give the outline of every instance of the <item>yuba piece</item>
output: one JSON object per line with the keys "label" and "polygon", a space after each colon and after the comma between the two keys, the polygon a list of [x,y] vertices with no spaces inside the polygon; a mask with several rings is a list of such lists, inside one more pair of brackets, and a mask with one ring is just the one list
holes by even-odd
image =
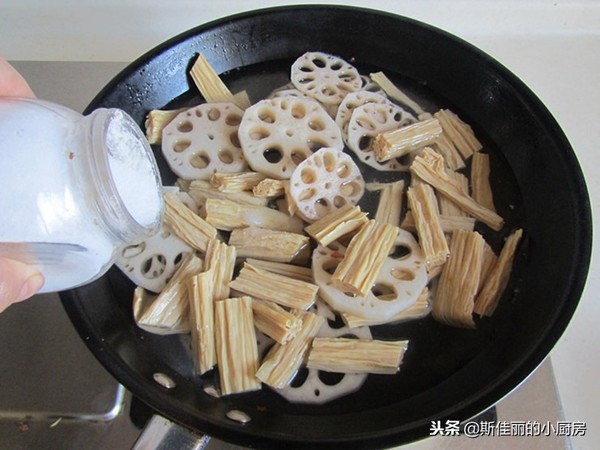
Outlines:
{"label": "yuba piece", "polygon": [[[460,229],[470,231],[474,230],[476,220],[474,218],[465,216],[449,216],[440,214],[439,218],[440,220],[440,224],[444,233],[451,233],[456,230]],[[408,211],[401,225],[405,229],[411,231],[417,231],[413,213]]]}
{"label": "yuba piece", "polygon": [[246,262],[252,266],[259,269],[289,277],[295,279],[311,283],[313,282],[312,271],[310,267],[301,266],[293,264],[284,263],[268,261],[251,258],[247,258]]}
{"label": "yuba piece", "polygon": [[179,114],[188,108],[180,108],[175,110],[151,110],[148,114],[145,122],[146,136],[150,144],[161,144],[162,140],[162,133],[164,128]]}
{"label": "yuba piece", "polygon": [[208,241],[217,237],[217,229],[208,223],[203,219],[192,211],[174,194],[170,192],[165,192],[164,196],[165,202],[165,207],[164,220],[175,233],[180,238],[194,248],[203,252],[207,250]]}
{"label": "yuba piece", "polygon": [[364,181],[358,167],[349,155],[340,150],[333,148],[322,148],[300,163],[292,175],[290,181],[290,194],[298,209],[298,214],[309,222],[315,221],[335,210],[347,204],[356,205],[364,193]]}
{"label": "yuba piece", "polygon": [[476,137],[471,127],[460,119],[455,113],[447,109],[442,109],[434,114],[434,118],[438,119],[444,131],[444,134],[452,141],[463,157],[466,159],[473,155],[474,152],[477,152],[482,149],[482,145]]}
{"label": "yuba piece", "polygon": [[230,102],[236,104],[239,108],[244,109],[248,107],[250,103],[246,96],[233,95],[203,55],[199,54],[197,59],[190,71],[190,75],[202,95],[207,103],[214,102]]}
{"label": "yuba piece", "polygon": [[414,160],[411,166],[411,172],[418,177],[432,186],[438,191],[450,199],[460,207],[474,217],[487,225],[495,231],[499,231],[504,224],[504,219],[494,212],[476,202],[473,198],[463,192],[457,184],[448,174],[444,165],[443,157],[430,148],[426,147]]}
{"label": "yuba piece", "polygon": [[267,260],[277,262],[291,262],[303,247],[307,245],[309,240],[308,236],[301,234],[255,227],[235,228],[231,233],[229,240],[229,245],[236,248],[238,257],[249,257]]}
{"label": "yuba piece", "polygon": [[495,310],[500,299],[508,283],[512,269],[514,257],[523,233],[523,229],[517,229],[507,238],[495,264],[492,269],[475,301],[475,312],[481,316],[491,316]]}
{"label": "yuba piece", "polygon": [[343,338],[330,338],[314,337],[308,359],[307,367],[329,372],[350,373],[397,374],[409,341],[389,341]]}
{"label": "yuba piece", "polygon": [[387,95],[401,104],[406,106],[414,111],[417,115],[421,115],[425,113],[422,107],[414,101],[399,88],[382,72],[370,73],[370,78],[382,88]]}
{"label": "yuba piece", "polygon": [[331,278],[333,285],[343,292],[350,292],[364,298],[368,294],[393,247],[400,230],[399,228],[388,224],[381,224],[373,220],[369,220],[352,239],[341,262],[336,268]]}
{"label": "yuba piece", "polygon": [[237,135],[243,111],[232,103],[205,103],[182,112],[178,115],[164,128],[161,147],[162,152],[172,171],[181,178],[189,180],[196,179],[209,179],[214,172],[241,172],[247,170],[247,165]]}
{"label": "yuba piece", "polygon": [[139,318],[138,323],[141,327],[161,329],[165,332],[161,334],[166,334],[171,330],[179,330],[184,322],[188,321],[188,316],[189,310],[187,296],[187,286],[186,279],[199,273],[203,270],[204,265],[202,260],[193,254],[189,254],[184,259],[178,269],[162,291],[148,307]]}
{"label": "yuba piece", "polygon": [[373,141],[372,148],[378,162],[384,162],[394,158],[398,158],[435,142],[438,137],[443,131],[437,119],[429,119],[407,125],[400,128],[383,132],[377,135]]}
{"label": "yuba piece", "polygon": [[265,175],[255,172],[227,173],[223,173],[217,172],[212,175],[210,179],[211,185],[223,192],[236,193],[246,191],[252,191],[256,185],[266,178]]}
{"label": "yuba piece", "polygon": [[281,344],[286,344],[295,337],[300,330],[302,325],[302,320],[299,316],[289,312],[280,306],[273,302],[254,299],[253,303],[254,323],[257,329],[271,338]]}
{"label": "yuba piece", "polygon": [[327,105],[339,105],[348,93],[359,90],[363,84],[357,69],[341,58],[336,56],[321,52],[307,52],[297,59],[292,65],[290,78],[294,86],[300,91]]}
{"label": "yuba piece", "polygon": [[261,206],[267,206],[269,199],[257,197],[249,192],[237,192],[233,193],[220,191],[216,188],[212,186],[208,180],[193,180],[189,183],[188,194],[199,204],[203,206],[207,199],[212,199],[225,200],[246,205]]}
{"label": "yuba piece", "polygon": [[267,178],[258,183],[252,190],[253,194],[257,197],[265,197],[274,198],[282,196],[286,194],[286,192],[289,188],[289,180],[282,180]]}
{"label": "yuba piece", "polygon": [[426,257],[426,263],[429,270],[435,267],[443,265],[448,258],[449,250],[440,219],[437,201],[433,188],[425,183],[420,183],[415,186],[410,188],[407,195],[419,238],[419,243]]}
{"label": "yuba piece", "polygon": [[195,275],[186,279],[190,310],[190,320],[192,353],[195,369],[198,374],[203,374],[214,367],[216,363],[214,320],[214,295],[213,291],[214,269]]}
{"label": "yuba piece", "polygon": [[305,310],[309,308],[315,301],[318,290],[317,285],[260,269],[256,268],[246,262],[238,275],[230,284],[230,288],[234,289],[244,294],[257,298],[271,301],[283,306],[294,309]]}
{"label": "yuba piece", "polygon": [[475,328],[473,317],[475,297],[477,293],[483,260],[484,239],[479,233],[460,230],[453,233],[450,243],[450,257],[442,269],[432,309],[432,316],[438,321],[447,325],[465,328]]}
{"label": "yuba piece", "polygon": [[380,223],[387,223],[396,226],[400,226],[400,219],[403,201],[403,195],[405,184],[404,180],[400,180],[395,182],[386,183],[381,186],[379,200],[374,220]]}
{"label": "yuba piece", "polygon": [[490,155],[479,152],[475,152],[472,158],[471,175],[472,193],[473,199],[490,210],[495,211],[495,207],[493,199],[493,195],[490,183]]}
{"label": "yuba piece", "polygon": [[[440,215],[451,216],[469,216],[467,212],[466,212],[458,206],[447,197],[438,193],[437,198],[439,205]],[[469,180],[466,176],[459,172],[449,171],[448,175],[455,180],[457,185],[465,195],[469,195]]]}
{"label": "yuba piece", "polygon": [[449,170],[455,171],[464,168],[466,165],[460,153],[452,141],[448,138],[443,131],[432,144],[431,147],[441,155],[443,156],[445,163]]}
{"label": "yuba piece", "polygon": [[184,333],[190,333],[189,315],[184,316],[182,320],[174,325],[170,326],[163,326],[160,322],[156,325],[150,324],[146,324],[139,321],[143,316],[152,303],[156,300],[157,295],[152,293],[141,287],[137,286],[134,290],[132,306],[134,320],[137,326],[142,329],[153,334],[164,335]]}
{"label": "yuba piece", "polygon": [[326,319],[311,312],[307,312],[301,315],[302,324],[301,328],[296,337],[284,345],[277,343],[272,347],[260,366],[256,374],[257,378],[266,384],[276,389],[284,388],[292,379],[305,359],[314,338]]}
{"label": "yuba piece", "polygon": [[214,304],[215,310],[215,337],[217,358],[221,391],[222,395],[226,395],[257,390],[261,388],[261,384],[255,375],[259,365],[259,361],[253,317],[252,304],[252,298],[245,296],[238,298],[231,298],[218,301]]}
{"label": "yuba piece", "polygon": [[354,109],[348,127],[347,145],[362,162],[381,171],[404,171],[408,169],[407,165],[399,159],[394,158],[384,162],[377,160],[373,147],[376,137],[382,133],[400,128],[415,123],[417,119],[400,107],[390,102],[385,104],[373,103],[367,103]]}
{"label": "yuba piece", "polygon": [[206,222],[220,230],[230,231],[234,229],[248,227],[252,226],[282,231],[297,232],[301,232],[303,228],[303,224],[302,220],[296,217],[292,217],[287,214],[265,206],[256,206],[238,203],[228,200],[222,200],[214,198],[210,198],[205,201],[204,209]]}
{"label": "yuba piece", "polygon": [[304,229],[308,234],[316,240],[319,245],[327,246],[341,237],[358,229],[368,221],[367,214],[361,210],[359,206],[352,205],[348,203],[340,208],[329,213],[308,226]]}
{"label": "yuba piece", "polygon": [[212,239],[208,243],[205,255],[205,266],[206,270],[212,270],[213,274],[213,300],[220,300],[230,297],[230,292],[229,283],[232,280],[236,261],[236,248],[228,245],[216,239]]}
{"label": "yuba piece", "polygon": [[246,110],[240,124],[238,136],[246,159],[253,170],[275,179],[289,179],[298,164],[320,148],[330,147],[342,150],[344,145],[339,128],[319,103],[312,99],[290,96],[284,96],[259,101]]}

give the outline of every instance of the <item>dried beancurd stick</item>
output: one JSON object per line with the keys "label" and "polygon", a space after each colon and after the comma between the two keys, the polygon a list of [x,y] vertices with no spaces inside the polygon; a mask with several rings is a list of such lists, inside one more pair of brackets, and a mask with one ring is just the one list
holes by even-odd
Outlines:
{"label": "dried beancurd stick", "polygon": [[187,191],[190,196],[199,204],[203,204],[210,198],[233,201],[234,202],[248,205],[259,206],[267,206],[269,199],[256,197],[252,194],[247,192],[230,193],[220,191],[212,186],[209,181],[203,180],[192,180],[189,184]]}
{"label": "dried beancurd stick", "polygon": [[217,238],[217,230],[188,208],[177,196],[170,192],[165,192],[164,196],[165,202],[165,211],[164,215],[165,221],[172,229],[177,236],[194,248],[203,252],[206,250],[209,240]]}
{"label": "dried beancurd stick", "polygon": [[285,195],[289,187],[289,180],[282,180],[269,178],[265,178],[265,179],[259,182],[252,190],[253,194],[258,197],[269,197],[273,198]]}
{"label": "dried beancurd stick", "polygon": [[480,152],[473,153],[471,172],[472,195],[475,201],[489,209],[495,212],[495,207],[489,178],[490,174],[490,165],[489,154],[485,154]]}
{"label": "dried beancurd stick", "polygon": [[[440,223],[444,233],[451,233],[456,230],[461,229],[470,231],[474,230],[476,220],[472,217],[462,216],[449,216],[440,214]],[[413,215],[411,211],[408,211],[401,225],[401,227],[410,231],[416,231],[416,227]]]}
{"label": "dried beancurd stick", "polygon": [[151,110],[148,114],[145,122],[146,136],[150,144],[160,144],[162,141],[162,132],[165,126],[169,124],[177,115],[188,108],[180,108],[175,110]]}
{"label": "dried beancurd stick", "polygon": [[236,261],[236,248],[225,243],[215,239],[209,241],[205,255],[205,262],[206,270],[213,270],[213,282],[214,286],[213,293],[213,300],[220,300],[228,298],[230,294],[229,284],[232,279]]}
{"label": "dried beancurd stick", "polygon": [[272,302],[254,299],[252,304],[254,316],[254,323],[257,329],[273,339],[280,344],[284,345],[294,338],[301,328],[302,324],[302,320],[299,316],[287,311],[280,306]]}
{"label": "dried beancurd stick", "polygon": [[[445,196],[438,193],[437,197],[441,215],[454,216],[468,216],[468,214]],[[448,172],[449,176],[454,179],[457,185],[466,196],[469,192],[469,181],[467,177],[460,173],[451,171],[453,172]]]}
{"label": "dried beancurd stick", "polygon": [[494,312],[500,298],[509,280],[515,253],[523,234],[523,229],[516,229],[507,239],[494,266],[483,287],[477,297],[475,303],[475,313],[481,316],[491,316]]}
{"label": "dried beancurd stick", "polygon": [[437,201],[433,188],[427,184],[421,183],[416,186],[409,188],[407,196],[416,227],[419,238],[419,243],[425,255],[428,270],[438,266],[442,265],[446,262],[449,253],[448,244],[441,225]]}
{"label": "dried beancurd stick", "polygon": [[373,141],[372,148],[378,162],[384,162],[394,158],[400,157],[413,151],[434,143],[442,132],[442,129],[437,119],[429,119],[411,124],[398,129],[388,131],[378,134]]}
{"label": "dried beancurd stick", "polygon": [[302,234],[267,229],[256,227],[246,227],[232,230],[229,240],[229,245],[234,246],[237,250],[238,257],[250,257],[278,262],[291,262],[303,247],[307,245],[309,241],[309,237]]}
{"label": "dried beancurd stick", "polygon": [[222,230],[230,231],[236,228],[242,228],[252,226],[282,231],[297,232],[301,232],[303,228],[303,221],[297,217],[292,217],[285,213],[267,207],[242,204],[227,200],[222,200],[214,198],[210,198],[205,201],[204,208],[206,217],[205,220],[216,228]]}
{"label": "dried beancurd stick", "polygon": [[183,322],[188,320],[188,312],[187,289],[186,278],[193,276],[202,271],[203,267],[203,260],[192,254],[188,254],[183,260],[177,270],[161,292],[147,309],[143,313],[138,321],[144,325],[166,330],[173,329],[177,329]]}
{"label": "dried beancurd stick", "polygon": [[252,308],[252,298],[246,296],[238,298],[230,298],[214,302],[215,312],[215,340],[220,383],[222,394],[226,395],[257,390],[261,388],[261,384],[255,375],[259,366],[259,362]]}
{"label": "dried beancurd stick", "polygon": [[190,307],[190,320],[192,355],[196,372],[201,375],[213,368],[216,363],[215,338],[214,325],[214,296],[213,289],[214,269],[197,274],[187,279],[188,287],[188,295]]}
{"label": "dried beancurd stick", "polygon": [[482,149],[482,145],[477,139],[474,134],[471,127],[460,119],[456,114],[451,111],[446,109],[442,109],[434,114],[434,117],[438,119],[446,135],[454,144],[465,159],[469,158],[475,152],[477,152]]}
{"label": "dried beancurd stick", "polygon": [[270,350],[257,371],[256,376],[264,383],[276,389],[281,389],[288,385],[298,370],[311,346],[313,339],[325,321],[325,318],[309,312],[301,314],[302,324],[301,328],[294,339],[284,345],[277,343]]}
{"label": "dried beancurd stick", "polygon": [[398,181],[386,184],[381,190],[377,210],[374,219],[375,220],[380,223],[387,223],[394,226],[399,226],[403,200],[403,193],[405,185],[404,179]]}
{"label": "dried beancurd stick", "polygon": [[266,178],[266,175],[256,172],[228,173],[221,173],[217,172],[212,175],[210,179],[211,185],[219,190],[219,191],[224,192],[234,193],[246,191],[252,191],[257,184]]}
{"label": "dried beancurd stick", "polygon": [[472,316],[475,298],[478,289],[483,257],[484,239],[479,233],[460,230],[453,233],[450,245],[450,257],[442,269],[432,309],[432,316],[438,321],[447,325],[465,328],[476,328]]}
{"label": "dried beancurd stick", "polygon": [[382,224],[370,219],[351,240],[342,260],[336,268],[331,278],[334,285],[344,292],[351,292],[362,297],[367,295],[374,283],[376,278],[392,248],[399,233],[399,228],[388,224]]}
{"label": "dried beancurd stick", "polygon": [[318,290],[318,286],[314,284],[298,280],[288,277],[256,268],[246,262],[243,266],[238,276],[230,284],[230,288],[234,289],[246,295],[261,299],[272,301],[282,306],[288,307],[293,309],[306,310],[314,303]]}
{"label": "dried beancurd stick", "polygon": [[450,170],[455,171],[464,168],[466,165],[461,155],[453,143],[448,138],[444,132],[441,133],[431,146],[436,151],[443,156],[445,163]]}
{"label": "dried beancurd stick", "polygon": [[478,293],[480,292],[492,271],[492,270],[496,263],[498,257],[497,256],[492,249],[490,245],[486,242],[484,246],[482,260],[482,265],[479,284],[478,289]]}
{"label": "dried beancurd stick", "polygon": [[250,258],[246,258],[246,262],[256,268],[286,276],[295,279],[311,283],[314,281],[312,271],[310,267],[300,266],[292,264],[275,262]]}
{"label": "dried beancurd stick", "polygon": [[200,54],[190,71],[190,75],[206,102],[229,102],[234,103],[241,108],[245,109],[250,106],[241,98],[234,96],[223,82],[215,71],[202,54]]}
{"label": "dried beancurd stick", "polygon": [[314,337],[306,367],[330,372],[347,373],[397,374],[408,344],[408,340],[398,341],[388,341],[361,339]]}
{"label": "dried beancurd stick", "polygon": [[444,166],[443,157],[430,148],[425,148],[414,160],[410,169],[412,173],[426,182],[447,197],[472,216],[484,223],[497,232],[502,228],[504,221],[498,214],[479,204],[471,197],[461,192],[455,181],[449,176]]}
{"label": "dried beancurd stick", "polygon": [[189,333],[190,330],[189,315],[184,315],[183,319],[173,327],[169,328],[160,323],[154,325],[146,324],[140,321],[147,309],[155,300],[158,296],[151,293],[145,289],[139,286],[134,289],[133,302],[133,314],[136,325],[142,329],[151,333],[160,335],[177,334],[182,334]]}
{"label": "dried beancurd stick", "polygon": [[415,102],[411,99],[403,92],[382,72],[370,73],[370,78],[383,89],[388,96],[413,110],[418,115],[425,114],[425,111]]}
{"label": "dried beancurd stick", "polygon": [[347,203],[339,209],[334,210],[306,227],[305,231],[321,245],[326,246],[343,236],[359,228],[368,221],[367,214],[361,211],[360,207]]}

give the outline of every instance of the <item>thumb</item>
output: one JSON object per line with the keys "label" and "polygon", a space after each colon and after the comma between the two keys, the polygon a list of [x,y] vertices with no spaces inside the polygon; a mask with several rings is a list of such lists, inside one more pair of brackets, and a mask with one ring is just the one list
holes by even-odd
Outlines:
{"label": "thumb", "polygon": [[44,283],[44,277],[38,270],[31,266],[11,259],[0,257],[0,312],[4,311],[7,307],[14,303],[24,300],[30,297],[40,290]]}

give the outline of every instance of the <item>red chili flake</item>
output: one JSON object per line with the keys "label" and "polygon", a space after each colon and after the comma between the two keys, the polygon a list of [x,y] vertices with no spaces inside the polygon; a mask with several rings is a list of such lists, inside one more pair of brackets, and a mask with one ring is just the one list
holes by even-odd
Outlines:
{"label": "red chili flake", "polygon": [[69,152],[68,157],[69,160],[73,160],[75,156],[74,152]]}
{"label": "red chili flake", "polygon": [[331,256],[334,258],[339,259],[343,258],[344,255],[336,251],[335,251],[331,253]]}

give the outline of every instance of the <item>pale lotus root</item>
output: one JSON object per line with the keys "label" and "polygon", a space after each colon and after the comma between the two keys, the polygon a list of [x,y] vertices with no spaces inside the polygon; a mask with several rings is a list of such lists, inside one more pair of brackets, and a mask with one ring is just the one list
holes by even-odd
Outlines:
{"label": "pale lotus root", "polygon": [[163,130],[162,143],[162,151],[170,167],[175,174],[186,180],[199,179],[208,180],[214,172],[241,172],[247,170],[247,165],[238,138],[238,128],[244,111],[232,103],[222,103],[205,103],[182,112],[175,117]]}
{"label": "pale lotus root", "polygon": [[309,98],[288,95],[259,101],[245,111],[239,129],[239,139],[246,159],[252,169],[273,178],[282,179],[289,179],[299,163],[308,157],[315,151],[323,147],[343,149],[344,145],[339,128],[318,102]]}

